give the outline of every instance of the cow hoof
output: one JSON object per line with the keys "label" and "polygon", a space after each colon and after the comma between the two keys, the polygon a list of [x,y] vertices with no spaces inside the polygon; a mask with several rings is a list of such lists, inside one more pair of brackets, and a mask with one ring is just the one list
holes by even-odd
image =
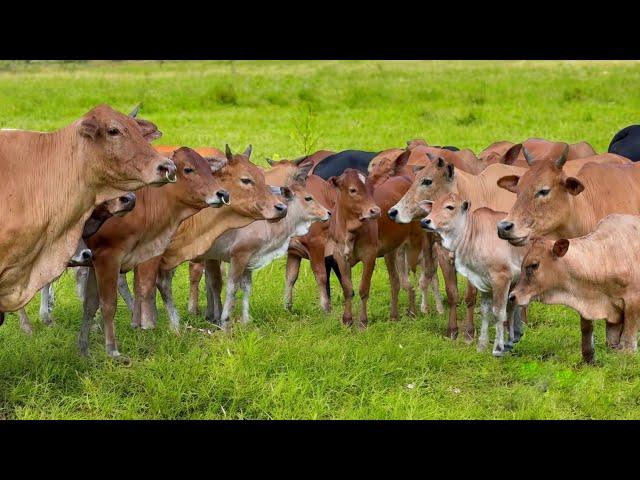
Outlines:
{"label": "cow hoof", "polygon": [[494,349],[492,353],[493,356],[496,357],[502,357],[505,355],[505,351],[503,350],[496,350]]}
{"label": "cow hoof", "polygon": [[358,324],[359,330],[363,331],[367,329],[368,325],[368,323],[359,322],[359,326]]}
{"label": "cow hoof", "polygon": [[343,315],[342,319],[342,323],[346,326],[351,326],[353,323],[353,317],[348,315]]}
{"label": "cow hoof", "polygon": [[449,333],[449,339],[452,340],[456,340],[458,336],[458,330],[456,329],[454,330],[450,330]]}
{"label": "cow hoof", "polygon": [[417,315],[414,309],[409,309],[406,311],[406,315],[411,318],[416,318],[417,316]]}
{"label": "cow hoof", "polygon": [[514,346],[514,344],[512,343],[506,343],[504,344],[504,348],[506,351],[510,351],[513,350]]}
{"label": "cow hoof", "polygon": [[398,315],[391,315],[390,317],[390,321],[393,322],[397,322],[398,320]]}
{"label": "cow hoof", "polygon": [[148,322],[150,323],[142,323],[141,325],[141,329],[144,330],[150,330],[155,329],[156,325],[154,323]]}
{"label": "cow hoof", "polygon": [[480,352],[484,352],[486,350],[487,346],[487,344],[483,344],[479,343],[477,347],[477,351]]}
{"label": "cow hoof", "polygon": [[473,343],[474,339],[474,332],[471,332],[465,331],[464,340],[467,345],[469,345]]}

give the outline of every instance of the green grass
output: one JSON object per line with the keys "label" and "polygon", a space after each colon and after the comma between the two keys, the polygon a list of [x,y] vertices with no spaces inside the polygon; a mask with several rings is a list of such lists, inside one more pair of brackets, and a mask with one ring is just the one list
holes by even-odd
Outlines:
{"label": "green grass", "polygon": [[[13,314],[0,329],[0,418],[195,418],[488,419],[639,418],[640,412],[639,357],[605,350],[603,322],[596,325],[597,366],[581,365],[579,319],[569,308],[532,305],[527,332],[512,354],[498,360],[460,341],[452,342],[444,337],[446,319],[436,314],[388,322],[388,285],[383,262],[378,262],[370,303],[371,327],[365,332],[347,330],[340,325],[341,295],[333,294],[334,313],[321,314],[311,271],[305,261],[295,292],[295,312],[289,315],[282,307],[284,261],[280,259],[256,274],[251,314],[255,322],[228,335],[186,331],[180,336],[170,334],[163,309],[158,329],[150,332],[133,331],[121,302],[116,321],[121,352],[133,358],[129,368],[111,362],[103,352],[102,333],[92,332],[91,359],[80,358],[75,345],[82,310],[68,272],[57,285],[56,325],[50,329],[37,322],[33,337],[23,335]],[[0,63],[0,128],[56,129],[72,121],[93,106],[105,102],[125,112],[142,100],[141,116],[156,122],[164,133],[160,143],[223,146],[226,141],[237,151],[252,142],[256,161],[266,166],[265,157],[288,158],[313,149],[380,149],[404,145],[407,138],[422,137],[431,143],[456,145],[479,151],[493,141],[537,136],[573,142],[585,139],[602,152],[618,129],[638,121],[640,64],[627,62],[327,62],[224,62],[178,62]],[[206,329],[206,321],[186,313],[187,285],[186,267],[180,267],[173,286],[184,322]],[[27,309],[34,319],[38,314],[35,300]]]}

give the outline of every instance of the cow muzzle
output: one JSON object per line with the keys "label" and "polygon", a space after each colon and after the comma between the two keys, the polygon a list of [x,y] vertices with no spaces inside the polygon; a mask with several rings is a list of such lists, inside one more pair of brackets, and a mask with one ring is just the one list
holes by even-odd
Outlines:
{"label": "cow muzzle", "polygon": [[167,160],[158,166],[157,169],[160,176],[162,178],[161,183],[176,183],[177,179],[177,170],[176,166],[172,161],[167,159]]}

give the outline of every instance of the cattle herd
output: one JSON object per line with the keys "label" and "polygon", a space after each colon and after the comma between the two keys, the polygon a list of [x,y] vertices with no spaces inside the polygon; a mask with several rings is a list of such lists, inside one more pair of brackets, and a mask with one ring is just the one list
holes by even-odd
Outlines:
{"label": "cattle herd", "polygon": [[[150,145],[162,135],[154,123],[137,118],[137,108],[128,116],[102,104],[66,127],[51,133],[16,130],[0,130],[0,164],[6,181],[0,193],[0,325],[8,312],[18,312],[22,330],[31,334],[31,322],[23,307],[40,291],[40,315],[43,322],[51,325],[54,299],[52,284],[68,267],[74,267],[84,314],[79,336],[79,352],[88,355],[91,328],[98,308],[102,313],[106,352],[115,359],[128,360],[118,351],[114,323],[118,293],[131,311],[131,327],[148,329],[156,327],[156,287],[161,295],[173,330],[180,330],[180,320],[171,289],[176,266],[189,261],[189,313],[198,314],[198,287],[204,273],[206,288],[206,319],[225,331],[230,328],[238,289],[243,291],[242,322],[248,323],[253,271],[286,254],[284,308],[292,309],[294,288],[302,259],[308,259],[317,284],[320,306],[326,312],[331,311],[330,273],[337,275],[344,294],[343,324],[354,325],[352,267],[362,262],[357,326],[363,330],[368,325],[367,304],[376,259],[383,256],[389,280],[391,322],[399,319],[398,298],[401,288],[408,293],[408,315],[416,315],[415,276],[421,291],[421,311],[427,313],[431,289],[438,314],[444,311],[436,268],[442,271],[449,310],[448,336],[458,338],[458,273],[466,278],[464,340],[471,343],[475,336],[474,311],[479,291],[482,322],[477,345],[483,351],[489,343],[489,323],[495,323],[494,356],[502,356],[522,338],[530,301],[571,306],[581,315],[582,355],[588,363],[594,360],[593,320],[605,318],[607,347],[636,351],[640,307],[640,165],[614,153],[597,154],[587,142],[574,144],[531,138],[521,143],[495,142],[478,155],[466,148],[431,146],[421,139],[407,141],[407,147],[374,152],[351,150],[339,152],[321,151],[292,160],[268,161],[270,168],[264,170],[251,162],[251,145],[242,153],[215,149]],[[133,269],[134,291],[130,292],[124,275]],[[226,276],[227,293],[223,303],[221,293]]]}

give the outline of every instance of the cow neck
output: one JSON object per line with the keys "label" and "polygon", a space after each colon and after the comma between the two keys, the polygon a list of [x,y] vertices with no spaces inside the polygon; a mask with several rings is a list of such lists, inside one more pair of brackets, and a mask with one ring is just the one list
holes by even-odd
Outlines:
{"label": "cow neck", "polygon": [[143,208],[145,223],[148,233],[155,232],[163,232],[169,229],[173,233],[183,221],[199,212],[201,208],[196,208],[183,202],[177,194],[178,192],[178,184],[170,184],[160,187],[144,187],[138,191],[137,196],[144,207]]}
{"label": "cow neck", "polygon": [[338,189],[337,193],[335,214],[332,218],[330,228],[331,235],[338,243],[349,243],[354,240],[357,230],[362,227],[363,223],[360,219],[352,217],[342,209],[341,201],[343,194]]}

